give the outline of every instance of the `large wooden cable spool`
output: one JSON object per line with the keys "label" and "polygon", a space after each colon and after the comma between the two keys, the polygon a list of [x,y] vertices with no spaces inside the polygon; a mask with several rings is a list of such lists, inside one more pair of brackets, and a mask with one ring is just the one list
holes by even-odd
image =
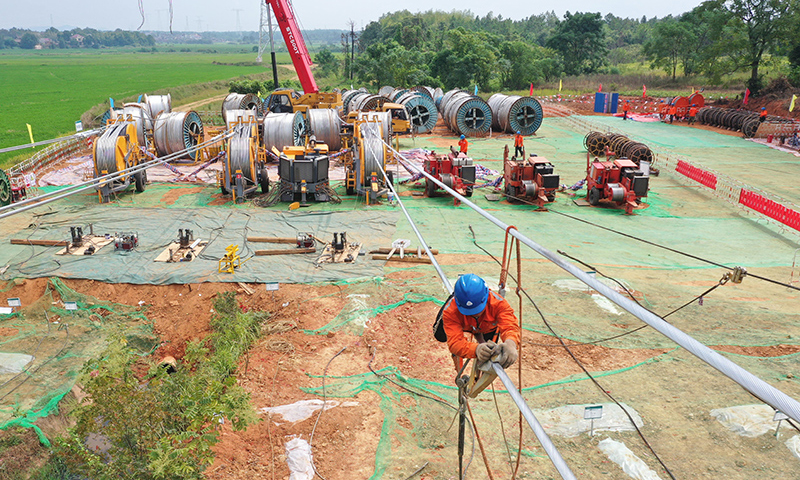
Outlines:
{"label": "large wooden cable spool", "polygon": [[599,157],[604,155],[608,142],[606,136],[600,132],[590,131],[584,139],[584,145],[591,156]]}
{"label": "large wooden cable spool", "polygon": [[395,102],[406,107],[412,127],[416,133],[427,133],[433,130],[439,117],[438,111],[433,100],[427,96],[415,91],[411,92],[407,92],[396,98]]}
{"label": "large wooden cable spool", "polygon": [[510,133],[515,133],[519,131],[522,135],[530,135],[536,132],[541,125],[543,118],[543,110],[540,103],[534,97],[524,97],[516,95],[506,95],[498,93],[491,96],[487,102],[491,109],[492,113],[492,125],[495,130]]}
{"label": "large wooden cable spool", "polygon": [[493,115],[489,106],[482,98],[463,92],[457,92],[450,96],[447,100],[443,99],[440,111],[442,111],[444,120],[453,133],[466,135],[475,135],[488,132],[491,128]]}
{"label": "large wooden cable spool", "polygon": [[151,118],[156,119],[160,113],[172,113],[171,94],[163,95],[149,95],[145,94],[144,97],[143,102],[147,107],[148,112]]}

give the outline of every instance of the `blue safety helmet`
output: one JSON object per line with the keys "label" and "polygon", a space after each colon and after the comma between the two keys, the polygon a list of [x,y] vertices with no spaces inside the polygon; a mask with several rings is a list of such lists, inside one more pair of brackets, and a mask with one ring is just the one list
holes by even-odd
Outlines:
{"label": "blue safety helmet", "polygon": [[765,110],[765,107],[761,107],[761,110]]}
{"label": "blue safety helmet", "polygon": [[465,139],[465,135],[462,134],[460,137],[460,139]]}
{"label": "blue safety helmet", "polygon": [[474,274],[467,274],[462,276],[458,279],[454,288],[454,296],[458,310],[464,315],[477,315],[483,311],[488,300],[489,290],[484,280],[480,277]]}
{"label": "blue safety helmet", "polygon": [[517,135],[521,135],[521,131],[517,131],[516,133]]}

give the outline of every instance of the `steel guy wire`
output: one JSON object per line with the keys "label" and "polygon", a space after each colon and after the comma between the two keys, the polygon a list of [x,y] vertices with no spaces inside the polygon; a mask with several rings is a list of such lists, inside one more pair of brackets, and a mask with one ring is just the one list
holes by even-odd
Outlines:
{"label": "steel guy wire", "polygon": [[[511,229],[509,234],[553,263],[598,292],[622,308],[651,326],[687,350],[699,359],[716,369],[760,399],[795,420],[800,422],[800,403],[786,394],[695,339],[689,335],[618,293],[559,256],[528,238],[516,229]],[[479,207],[468,199],[412,164],[413,168],[498,227],[506,231],[509,226]],[[396,152],[403,161],[407,161],[400,153]]]}

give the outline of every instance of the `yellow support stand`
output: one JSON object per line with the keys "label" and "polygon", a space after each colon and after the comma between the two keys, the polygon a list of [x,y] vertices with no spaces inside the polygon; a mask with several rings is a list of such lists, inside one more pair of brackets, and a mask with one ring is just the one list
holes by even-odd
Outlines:
{"label": "yellow support stand", "polygon": [[233,274],[235,269],[239,267],[241,263],[239,255],[237,254],[239,247],[236,245],[231,245],[226,248],[226,253],[219,261],[218,270],[219,274],[224,272]]}

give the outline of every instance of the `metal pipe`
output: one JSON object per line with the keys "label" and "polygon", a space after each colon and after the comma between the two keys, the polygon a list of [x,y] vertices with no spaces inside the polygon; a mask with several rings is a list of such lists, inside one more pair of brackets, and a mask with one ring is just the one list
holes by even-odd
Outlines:
{"label": "metal pipe", "polygon": [[65,137],[40,141],[38,142],[21,145],[0,149],[0,153],[3,153],[49,144],[68,140],[73,138],[91,136],[101,132],[105,127],[101,128],[85,131]]}
{"label": "metal pipe", "polygon": [[[49,193],[5,206],[0,208],[0,212],[6,211],[6,213],[0,213],[0,219],[38,207],[83,191],[94,188],[125,175],[136,173],[167,162],[176,158],[185,152],[177,152],[165,157],[138,164],[138,165],[110,174],[76,184],[54,192]],[[217,136],[195,146],[188,150],[200,149],[206,146],[228,138],[232,136],[232,132],[225,132],[225,134]],[[62,193],[66,190],[70,191],[66,193]]]}
{"label": "metal pipe", "polygon": [[[404,205],[392,184],[388,181],[388,177],[383,165],[377,165],[386,180],[386,185],[393,194],[410,224],[418,239],[425,251],[433,266],[447,291],[448,295],[453,293],[453,288],[434,256],[429,247]],[[377,132],[368,129],[364,132],[376,138],[380,138]]]}
{"label": "metal pipe", "polygon": [[[613,302],[635,316],[735,382],[764,402],[787,415],[800,423],[800,402],[792,398],[693,338],[684,332],[589,275],[559,256],[534,242],[515,229],[510,229],[509,234]],[[406,162],[408,167],[414,169],[497,226],[506,232],[509,226],[482,209],[460,194],[409,162],[400,153],[395,151],[399,158]]]}
{"label": "metal pipe", "polygon": [[528,423],[553,464],[563,479],[567,480],[576,478],[571,470],[525,401],[510,378],[508,376],[501,365],[495,362],[491,362],[491,366],[494,371],[501,380],[506,389]]}

